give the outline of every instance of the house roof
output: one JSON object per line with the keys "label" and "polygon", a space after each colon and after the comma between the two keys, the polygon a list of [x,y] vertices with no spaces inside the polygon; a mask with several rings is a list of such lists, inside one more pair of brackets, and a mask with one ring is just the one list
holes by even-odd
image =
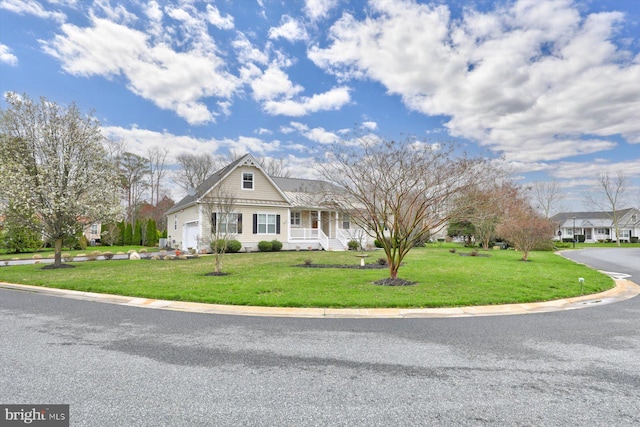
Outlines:
{"label": "house roof", "polygon": [[328,202],[327,192],[331,189],[336,187],[326,181],[294,178],[276,177],[267,175],[255,159],[251,154],[246,154],[213,174],[200,184],[195,190],[192,195],[187,195],[170,209],[165,213],[168,215],[190,206],[196,203],[219,182],[221,181],[235,169],[248,160],[253,160],[258,168],[260,168],[276,187],[285,197],[293,207],[317,207]]}

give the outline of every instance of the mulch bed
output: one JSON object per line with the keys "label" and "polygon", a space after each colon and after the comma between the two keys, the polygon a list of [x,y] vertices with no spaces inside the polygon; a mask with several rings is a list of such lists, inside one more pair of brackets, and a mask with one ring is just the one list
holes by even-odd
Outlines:
{"label": "mulch bed", "polygon": [[205,276],[226,276],[230,274],[231,273],[219,272],[209,272],[211,273],[206,273]]}
{"label": "mulch bed", "polygon": [[63,264],[65,263],[58,265],[52,264],[48,264],[42,267],[43,270],[62,269],[69,268],[75,268],[76,266],[68,264]]}
{"label": "mulch bed", "polygon": [[366,264],[364,267],[359,265],[345,265],[323,264],[298,264],[293,267],[312,268],[334,268],[357,269],[385,269],[389,267],[387,265],[373,264]]}
{"label": "mulch bed", "polygon": [[384,286],[411,286],[416,284],[417,282],[408,281],[400,278],[391,279],[393,278],[386,278],[388,279],[384,279],[373,282],[374,284]]}

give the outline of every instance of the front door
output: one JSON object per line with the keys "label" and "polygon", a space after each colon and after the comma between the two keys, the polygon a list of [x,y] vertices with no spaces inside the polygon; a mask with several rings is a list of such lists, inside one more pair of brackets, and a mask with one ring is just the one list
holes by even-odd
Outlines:
{"label": "front door", "polygon": [[316,211],[312,211],[311,214],[311,228],[313,229],[317,229],[318,227],[318,212]]}
{"label": "front door", "polygon": [[592,238],[592,228],[585,228],[585,239],[586,241],[590,241]]}

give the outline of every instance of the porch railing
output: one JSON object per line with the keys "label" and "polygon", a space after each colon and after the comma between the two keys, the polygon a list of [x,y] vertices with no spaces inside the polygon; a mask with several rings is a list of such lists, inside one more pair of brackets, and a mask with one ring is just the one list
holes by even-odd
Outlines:
{"label": "porch railing", "polygon": [[317,240],[319,235],[318,229],[303,228],[291,228],[291,240]]}
{"label": "porch railing", "polygon": [[329,250],[329,238],[322,230],[318,230],[318,236],[320,241],[320,245],[324,248],[325,252]]}

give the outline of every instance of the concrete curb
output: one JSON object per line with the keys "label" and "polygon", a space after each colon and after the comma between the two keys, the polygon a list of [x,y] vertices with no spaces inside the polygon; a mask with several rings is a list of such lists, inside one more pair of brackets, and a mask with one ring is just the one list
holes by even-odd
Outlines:
{"label": "concrete curb", "polygon": [[616,286],[609,290],[596,294],[537,303],[532,303],[444,308],[379,308],[362,309],[314,308],[239,306],[160,300],[60,289],[0,282],[0,288],[23,291],[68,298],[145,308],[169,310],[197,313],[233,315],[279,317],[320,318],[439,318],[486,316],[525,314],[552,312],[584,308],[627,300],[640,294],[640,286],[628,280],[614,279]]}

